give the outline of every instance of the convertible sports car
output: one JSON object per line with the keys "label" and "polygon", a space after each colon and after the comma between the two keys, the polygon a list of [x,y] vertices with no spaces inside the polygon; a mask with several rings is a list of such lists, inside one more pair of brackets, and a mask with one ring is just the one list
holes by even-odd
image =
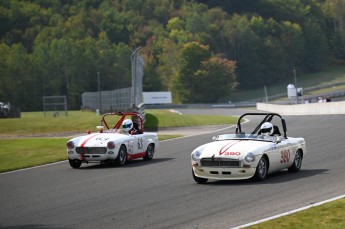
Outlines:
{"label": "convertible sports car", "polygon": [[[302,161],[306,154],[306,144],[304,138],[297,138],[287,137],[287,129],[285,120],[281,115],[274,113],[244,113],[238,120],[235,134],[226,134],[215,136],[212,142],[197,147],[191,154],[192,173],[194,180],[198,183],[206,183],[208,179],[221,180],[234,180],[254,178],[259,181],[266,179],[267,174],[286,169],[291,172],[297,172],[301,169]],[[241,125],[246,116],[251,116],[250,119],[264,117],[252,131],[244,132]]]}
{"label": "convertible sports car", "polygon": [[[98,132],[92,133],[89,130],[87,135],[76,137],[68,141],[66,145],[69,163],[72,168],[79,168],[82,163],[97,162],[105,163],[107,162],[114,163],[121,166],[125,164],[127,160],[133,160],[138,158],[142,158],[145,160],[150,160],[153,158],[155,150],[159,144],[157,133],[144,133],[142,116],[134,112],[119,112],[117,113],[107,113],[102,116],[101,121],[101,126],[97,126]],[[116,124],[112,127],[108,124],[112,119]]]}

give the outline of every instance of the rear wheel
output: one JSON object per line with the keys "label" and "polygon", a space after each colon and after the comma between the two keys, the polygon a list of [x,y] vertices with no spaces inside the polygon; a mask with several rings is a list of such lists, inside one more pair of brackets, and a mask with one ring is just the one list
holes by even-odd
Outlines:
{"label": "rear wheel", "polygon": [[208,180],[209,179],[197,177],[192,169],[193,178],[195,181],[196,182],[199,184],[205,184]]}
{"label": "rear wheel", "polygon": [[123,145],[122,145],[119,150],[118,155],[115,161],[117,165],[123,166],[126,162],[127,154],[127,150],[125,146]]}
{"label": "rear wheel", "polygon": [[149,144],[146,151],[146,155],[142,158],[145,160],[152,160],[152,159],[154,155],[154,146],[153,144]]}
{"label": "rear wheel", "polygon": [[70,159],[69,158],[69,163],[71,167],[75,169],[80,168],[80,167],[82,163],[82,161],[77,159],[72,159],[74,160]]}
{"label": "rear wheel", "polygon": [[289,172],[296,172],[300,171],[302,165],[302,161],[303,157],[302,152],[299,150],[297,150],[297,153],[296,151],[294,161],[293,163],[288,169]]}
{"label": "rear wheel", "polygon": [[265,156],[263,156],[258,163],[254,177],[256,180],[261,181],[266,179],[268,168],[268,162]]}

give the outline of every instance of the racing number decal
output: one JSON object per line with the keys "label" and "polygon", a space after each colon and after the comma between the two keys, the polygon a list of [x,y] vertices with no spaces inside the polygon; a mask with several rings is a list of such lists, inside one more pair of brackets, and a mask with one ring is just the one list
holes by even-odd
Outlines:
{"label": "racing number decal", "polygon": [[290,160],[290,150],[288,149],[286,150],[281,151],[281,156],[280,163],[288,163]]}
{"label": "racing number decal", "polygon": [[138,150],[141,150],[143,147],[143,140],[142,139],[138,139],[138,144],[137,142],[138,148]]}

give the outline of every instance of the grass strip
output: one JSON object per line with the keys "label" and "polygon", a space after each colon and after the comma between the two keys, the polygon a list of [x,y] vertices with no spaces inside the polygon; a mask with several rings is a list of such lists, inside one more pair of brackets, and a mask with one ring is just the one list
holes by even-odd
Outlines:
{"label": "grass strip", "polygon": [[345,212],[345,198],[344,198],[315,207],[310,208],[290,215],[279,218],[261,223],[253,226],[247,227],[249,229],[293,229],[297,228],[302,229],[321,229],[328,228],[337,229],[341,229],[345,228],[344,214]]}
{"label": "grass strip", "polygon": [[[2,147],[0,154],[1,159],[0,162],[0,172],[6,172],[41,165],[52,163],[60,161],[67,160],[66,143],[70,138],[16,138],[14,139],[0,139],[0,144]],[[183,135],[159,135],[160,141],[178,137],[180,137]]]}
{"label": "grass strip", "polygon": [[0,139],[0,143],[2,147],[0,155],[2,159],[0,161],[0,172],[12,171],[13,170],[51,163],[67,159],[66,147],[66,143],[69,138],[17,138],[15,139]]}

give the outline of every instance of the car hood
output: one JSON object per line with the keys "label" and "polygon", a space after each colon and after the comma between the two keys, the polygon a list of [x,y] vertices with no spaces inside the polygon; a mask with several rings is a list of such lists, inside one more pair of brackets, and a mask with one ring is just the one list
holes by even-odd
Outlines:
{"label": "car hood", "polygon": [[106,147],[108,142],[111,141],[115,143],[119,141],[122,141],[131,137],[132,136],[128,135],[117,133],[95,133],[83,136],[72,139],[77,147]]}
{"label": "car hood", "polygon": [[201,154],[201,158],[206,158],[210,157],[217,158],[240,159],[245,157],[247,153],[251,152],[257,154],[262,152],[273,144],[275,143],[269,142],[258,141],[248,140],[227,140],[223,141],[217,141],[209,143],[200,148]]}

